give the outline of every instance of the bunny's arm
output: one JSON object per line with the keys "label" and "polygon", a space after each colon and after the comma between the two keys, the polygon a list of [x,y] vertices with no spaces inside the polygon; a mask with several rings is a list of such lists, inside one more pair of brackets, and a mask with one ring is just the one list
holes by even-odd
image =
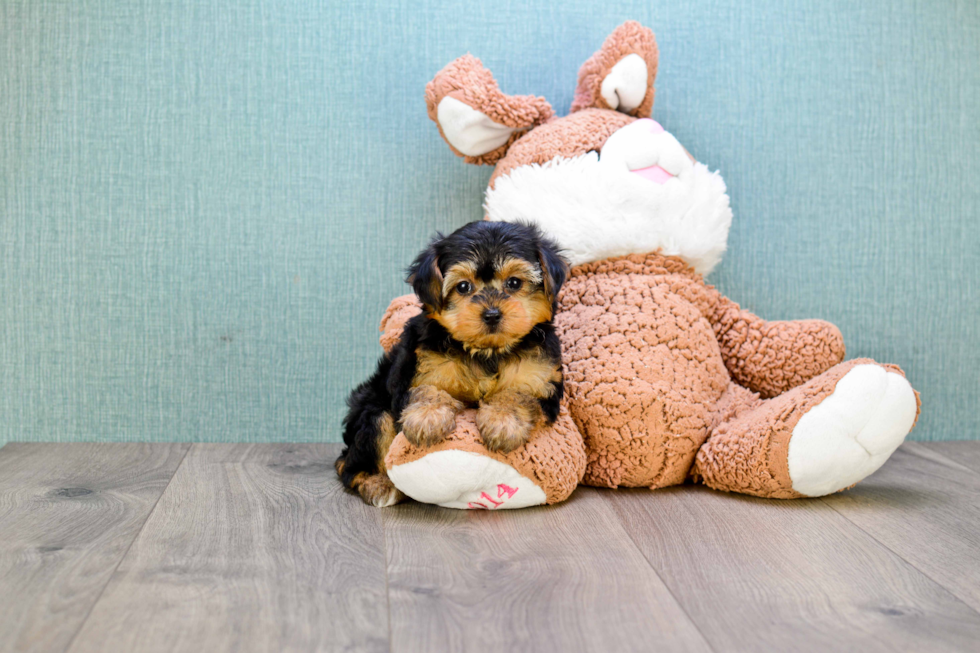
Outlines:
{"label": "bunny's arm", "polygon": [[710,302],[706,317],[713,326],[726,367],[735,381],[767,398],[776,396],[804,383],[842,361],[846,352],[842,335],[837,326],[822,320],[766,321],[739,306],[710,287]]}

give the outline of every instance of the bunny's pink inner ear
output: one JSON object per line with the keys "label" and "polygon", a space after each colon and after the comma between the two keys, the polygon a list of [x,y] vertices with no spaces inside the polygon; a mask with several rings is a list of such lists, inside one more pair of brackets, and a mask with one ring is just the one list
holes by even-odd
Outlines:
{"label": "bunny's pink inner ear", "polygon": [[651,114],[654,96],[653,84],[656,75],[659,55],[653,32],[633,20],[620,26],[607,38],[602,47],[581,67],[574,101],[571,108],[572,112],[587,108],[613,109],[636,117],[646,117]]}
{"label": "bunny's pink inner ear", "polygon": [[510,96],[502,93],[492,75],[475,56],[465,55],[446,66],[426,87],[426,101],[430,118],[438,124],[441,133],[453,152],[473,164],[492,164],[504,156],[508,147],[529,129],[551,118],[554,112],[544,98],[532,96]]}

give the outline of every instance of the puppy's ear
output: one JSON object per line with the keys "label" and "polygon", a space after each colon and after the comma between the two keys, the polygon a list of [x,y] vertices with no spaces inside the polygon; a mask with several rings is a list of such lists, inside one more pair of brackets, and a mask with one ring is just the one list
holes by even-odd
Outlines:
{"label": "puppy's ear", "polygon": [[558,245],[555,241],[543,235],[538,236],[538,255],[539,263],[542,273],[544,289],[546,294],[552,303],[556,302],[560,290],[566,279],[569,269],[568,264],[560,254]]}
{"label": "puppy's ear", "polygon": [[433,244],[420,254],[410,266],[408,272],[407,282],[412,285],[414,292],[425,306],[437,311],[442,309],[442,289],[443,277],[438,265],[438,254]]}

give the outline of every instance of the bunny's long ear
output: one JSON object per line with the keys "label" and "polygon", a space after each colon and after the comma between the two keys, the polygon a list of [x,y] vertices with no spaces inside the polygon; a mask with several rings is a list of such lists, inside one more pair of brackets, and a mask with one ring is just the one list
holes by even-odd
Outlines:
{"label": "bunny's long ear", "polygon": [[657,70],[659,54],[654,34],[651,30],[634,21],[628,21],[612,32],[598,51],[580,67],[575,97],[571,108],[572,112],[587,108],[613,109],[636,117],[647,117],[651,115],[654,98],[654,82]]}
{"label": "bunny's long ear", "polygon": [[483,67],[480,60],[470,55],[466,55],[445,66],[426,87],[426,100],[429,117],[437,123],[441,134],[455,154],[464,158],[467,163],[480,164],[492,164],[502,158],[510,145],[529,129],[551,118],[554,111],[543,97],[527,96],[509,96],[502,93],[489,70]]}

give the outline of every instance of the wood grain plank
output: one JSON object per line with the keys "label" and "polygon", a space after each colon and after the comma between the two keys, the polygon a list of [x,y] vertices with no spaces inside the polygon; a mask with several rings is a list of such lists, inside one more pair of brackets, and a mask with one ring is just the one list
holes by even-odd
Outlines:
{"label": "wood grain plank", "polygon": [[920,442],[915,444],[921,447],[932,450],[946,457],[951,461],[969,468],[980,474],[980,441],[944,441],[942,442]]}
{"label": "wood grain plank", "polygon": [[980,613],[980,474],[920,443],[904,443],[881,470],[850,491],[823,499],[831,507]]}
{"label": "wood grain plank", "polygon": [[189,446],[185,444],[74,443],[70,444],[9,443],[0,450],[0,638],[0,651],[63,651],[81,625],[174,474]]}
{"label": "wood grain plank", "polygon": [[627,536],[615,515],[594,489],[581,487],[566,504],[515,511],[457,511],[410,503],[382,511],[387,542],[392,651],[658,651],[707,651],[707,644]]}
{"label": "wood grain plank", "polygon": [[132,651],[388,651],[384,546],[379,511],[342,490],[332,466],[340,445],[208,444],[194,445],[143,530],[120,565],[70,649],[75,652]]}
{"label": "wood grain plank", "polygon": [[630,535],[716,651],[952,651],[975,651],[980,637],[980,615],[819,500],[776,501],[716,492],[703,487],[686,486],[654,491],[641,490],[609,492],[604,496],[621,517]]}

